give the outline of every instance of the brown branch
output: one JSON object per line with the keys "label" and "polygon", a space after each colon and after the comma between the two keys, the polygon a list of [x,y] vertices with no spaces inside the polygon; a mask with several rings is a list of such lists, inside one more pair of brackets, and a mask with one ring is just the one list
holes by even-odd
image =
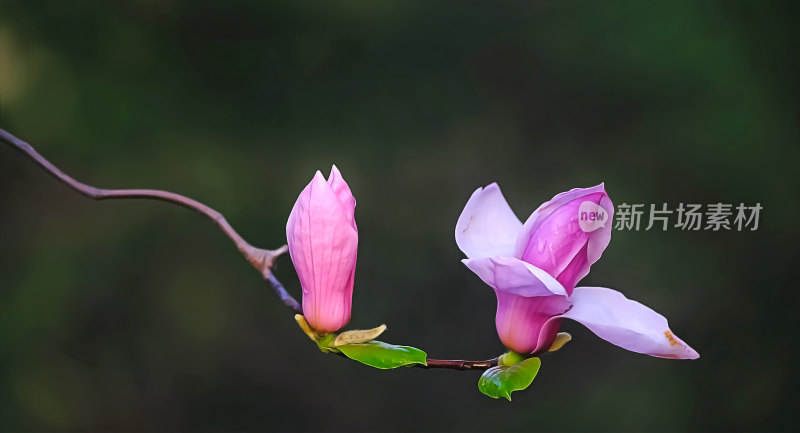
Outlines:
{"label": "brown branch", "polygon": [[460,370],[484,370],[498,365],[498,358],[481,361],[457,360],[446,360],[432,359],[428,358],[426,366],[415,364],[416,367],[427,369],[436,368],[440,368]]}
{"label": "brown branch", "polygon": [[[269,250],[253,247],[238,234],[219,211],[188,197],[167,191],[146,189],[102,189],[91,186],[76,180],[62,171],[38,153],[32,146],[1,128],[0,130],[0,141],[5,142],[32,160],[49,174],[78,193],[94,200],[119,199],[147,199],[158,200],[176,204],[200,213],[215,223],[236,246],[248,261],[270,284],[276,294],[287,307],[299,314],[303,314],[301,305],[283,286],[271,271],[276,258],[288,250],[286,244],[275,250]],[[429,369],[434,368],[441,368],[459,370],[485,370],[497,365],[497,358],[482,361],[429,359],[426,366],[417,365],[417,367]]]}
{"label": "brown branch", "polygon": [[82,195],[95,200],[120,199],[147,199],[158,200],[176,204],[195,211],[205,216],[217,225],[227,237],[231,239],[238,249],[253,267],[261,273],[263,277],[269,281],[278,297],[290,308],[301,315],[303,310],[300,305],[285,289],[272,274],[271,269],[276,258],[288,250],[286,245],[274,250],[269,250],[253,247],[238,234],[219,211],[188,197],[167,191],[146,189],[102,189],[91,186],[76,180],[62,171],[38,153],[32,146],[4,130],[0,128],[0,140],[10,145],[25,155],[51,175],[61,182]]}

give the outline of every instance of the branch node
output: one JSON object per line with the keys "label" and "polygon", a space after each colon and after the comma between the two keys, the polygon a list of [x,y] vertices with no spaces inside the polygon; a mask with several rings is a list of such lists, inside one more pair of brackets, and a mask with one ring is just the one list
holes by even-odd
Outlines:
{"label": "branch node", "polygon": [[288,251],[288,245],[284,245],[279,248],[274,250],[269,250],[257,248],[250,246],[243,252],[249,262],[262,274],[265,279],[269,279],[272,269],[275,265],[275,260],[281,255]]}

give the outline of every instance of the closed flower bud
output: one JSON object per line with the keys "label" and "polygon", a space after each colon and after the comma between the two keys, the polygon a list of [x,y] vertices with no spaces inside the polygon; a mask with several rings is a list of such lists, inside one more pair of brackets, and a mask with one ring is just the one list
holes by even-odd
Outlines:
{"label": "closed flower bud", "polygon": [[298,275],[303,292],[302,301],[303,313],[309,325],[317,331],[324,333],[337,331],[349,322],[351,313],[352,295],[357,254],[358,234],[354,218],[355,200],[335,164],[327,181],[318,170],[312,180],[301,193],[292,210],[287,223],[287,239],[290,255]]}

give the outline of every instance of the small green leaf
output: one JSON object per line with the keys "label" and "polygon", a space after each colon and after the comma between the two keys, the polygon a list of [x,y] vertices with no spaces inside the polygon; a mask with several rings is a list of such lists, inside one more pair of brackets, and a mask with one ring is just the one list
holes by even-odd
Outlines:
{"label": "small green leaf", "polygon": [[426,362],[427,354],[423,351],[414,347],[394,345],[375,340],[363,343],[347,344],[335,347],[348,357],[352,359],[373,367],[381,369],[390,369],[408,365],[417,364],[427,365]]}
{"label": "small green leaf", "polygon": [[478,386],[480,391],[486,395],[493,398],[503,397],[511,401],[510,393],[519,390],[523,390],[529,386],[538,373],[541,363],[540,358],[534,357],[525,360],[508,367],[504,366],[499,366],[493,367],[485,371],[479,380]]}
{"label": "small green leaf", "polygon": [[333,342],[336,338],[336,334],[330,333],[324,336],[320,337],[317,342],[318,346],[322,352],[326,353],[331,352],[338,353],[339,351],[333,346]]}

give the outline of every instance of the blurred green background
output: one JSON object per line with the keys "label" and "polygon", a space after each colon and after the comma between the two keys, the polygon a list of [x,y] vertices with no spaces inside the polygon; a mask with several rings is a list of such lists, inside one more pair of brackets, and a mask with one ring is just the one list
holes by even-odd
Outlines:
{"label": "blurred green background", "polygon": [[[477,392],[478,373],[411,369],[380,371],[318,352],[270,290],[216,227],[186,209],[150,201],[92,202],[65,188],[6,145],[0,155],[0,431],[773,431],[795,427],[797,276],[800,57],[797,50],[798,2],[379,1],[295,2],[144,0],[123,2],[0,0],[0,126],[33,144],[45,156],[78,179],[101,187],[166,189],[192,196],[220,210],[248,241],[269,249],[285,243],[285,221],[296,197],[315,172],[338,164],[357,198],[360,247],[351,327],[389,326],[385,340],[420,347],[433,357],[486,359],[503,350],[494,330],[495,294],[461,264],[452,230],[472,190],[496,180],[521,219],[559,191],[605,182],[614,203],[762,203],[761,226],[756,232],[615,231],[612,243],[583,283],[615,288],[668,316],[673,330],[702,354],[698,361],[669,361],[630,353],[602,341],[575,322],[563,324],[575,340],[545,361],[533,386],[509,402],[489,399]],[[275,272],[291,292],[300,293],[291,262],[284,256]]]}

